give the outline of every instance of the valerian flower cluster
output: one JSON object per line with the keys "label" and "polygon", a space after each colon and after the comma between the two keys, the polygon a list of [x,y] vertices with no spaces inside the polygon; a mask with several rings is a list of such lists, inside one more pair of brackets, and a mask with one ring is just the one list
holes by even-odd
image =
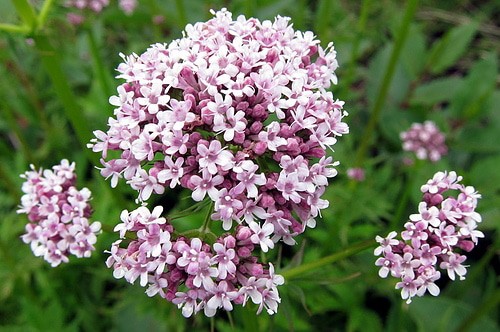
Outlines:
{"label": "valerian flower cluster", "polygon": [[414,296],[423,296],[426,291],[435,296],[439,295],[440,289],[435,283],[441,276],[439,269],[444,270],[452,281],[458,276],[461,280],[465,278],[466,268],[463,264],[467,257],[460,252],[470,252],[477,243],[478,239],[484,236],[476,227],[482,220],[480,215],[476,212],[477,200],[481,197],[472,186],[465,186],[459,182],[463,179],[453,172],[437,172],[433,178],[421,187],[423,198],[418,207],[418,213],[410,215],[401,236],[402,240],[397,239],[397,232],[393,231],[385,238],[377,236],[376,240],[381,245],[375,249],[374,254],[381,257],[377,259],[376,265],[380,266],[379,275],[383,278],[391,275],[402,280],[396,284],[396,289],[401,289],[402,298],[410,302]]}
{"label": "valerian flower cluster", "polygon": [[[102,154],[101,175],[111,179],[112,188],[123,178],[137,192],[139,201],[146,201],[154,194],[163,194],[167,188],[181,187],[190,190],[193,201],[211,200],[214,208],[210,218],[228,232],[211,245],[198,238],[173,237],[173,226],[160,216],[160,210],[154,208],[152,214],[145,206],[131,212],[124,211],[117,229],[122,239],[113,245],[108,265],[114,268],[116,277],[123,277],[132,282],[139,278],[143,286],[148,285],[148,295],[157,293],[180,306],[186,316],[203,309],[206,315],[212,316],[217,309],[232,310],[231,302],[244,304],[249,298],[270,313],[276,312],[279,297],[276,286],[283,282],[271,265],[266,270],[251,254],[256,247],[267,253],[279,239],[290,245],[308,227],[315,227],[315,220],[330,203],[321,198],[330,178],[336,176],[336,162],[324,152],[336,143],[338,137],[348,133],[348,127],[343,121],[343,102],[336,99],[327,90],[337,79],[334,72],[337,67],[336,54],[331,43],[323,49],[311,32],[294,31],[286,17],[277,17],[273,22],[240,16],[234,21],[231,13],[223,9],[206,22],[186,26],[184,37],[167,44],[154,44],[143,54],[122,55],[124,62],[118,66],[119,78],[126,80],[109,100],[115,108],[113,117],[108,119],[108,131],[97,131],[89,147]],[[124,232],[135,232],[137,240],[126,242]]]}
{"label": "valerian flower cluster", "polygon": [[[182,308],[182,314],[187,317],[201,310],[209,317],[214,316],[219,307],[229,311],[233,309],[233,303],[244,304],[249,300],[258,305],[258,313],[264,308],[271,314],[276,312],[280,301],[277,286],[283,284],[284,280],[281,276],[274,274],[274,268],[271,263],[266,270],[252,254],[255,246],[252,232],[247,226],[238,226],[235,236],[228,234],[222,236],[211,246],[197,237],[190,239],[180,236],[175,239],[171,236],[175,229],[161,215],[163,208],[159,206],[155,207],[151,213],[147,207],[143,206],[131,212],[124,210],[121,215],[122,222],[115,227],[121,238],[112,245],[107,263],[107,267],[113,267],[115,278],[124,278],[133,284],[138,278],[141,286],[148,286],[146,293],[150,296],[159,295]],[[128,241],[127,248],[121,248],[120,244],[126,241],[125,236],[126,232],[133,232],[138,235],[136,240]],[[183,284],[186,291],[179,290]]]}
{"label": "valerian flower cluster", "polygon": [[35,256],[41,256],[54,267],[69,260],[68,256],[71,254],[77,257],[89,257],[95,249],[96,237],[100,233],[101,223],[96,221],[92,223],[88,220],[92,212],[90,204],[91,194],[90,190],[86,188],[79,190],[75,187],[76,177],[74,171],[75,163],[70,163],[66,160],[62,160],[60,164],[53,166],[51,170],[35,170],[34,165],[31,170],[20,176],[26,179],[22,186],[23,195],[21,199],[21,208],[16,212],[27,214],[30,223],[26,224],[26,233],[22,237],[23,242],[30,244]]}
{"label": "valerian flower cluster", "polygon": [[445,137],[433,121],[426,121],[423,123],[414,123],[407,131],[401,132],[400,137],[402,141],[403,150],[414,152],[417,158],[423,160],[428,160],[435,162],[441,159],[441,157],[447,154],[448,149],[445,143]]}
{"label": "valerian flower cluster", "polygon": [[[65,7],[77,9],[75,11],[67,14],[67,19],[71,24],[78,25],[82,24],[85,20],[85,11],[89,11],[91,13],[100,13],[104,9],[109,6],[110,2],[109,0],[66,0],[64,4]],[[138,4],[138,0],[118,0],[118,5],[121,10],[127,15],[131,15],[135,10]]]}

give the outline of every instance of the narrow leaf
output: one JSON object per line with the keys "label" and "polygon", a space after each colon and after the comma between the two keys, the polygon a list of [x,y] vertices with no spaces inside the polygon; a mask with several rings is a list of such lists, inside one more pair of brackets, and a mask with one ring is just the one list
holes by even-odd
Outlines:
{"label": "narrow leaf", "polygon": [[430,54],[427,60],[427,66],[432,74],[439,74],[454,64],[464,53],[467,49],[472,39],[476,33],[478,26],[477,22],[471,22],[471,23],[453,28],[446,33],[441,39],[434,43],[431,49]]}
{"label": "narrow leaf", "polygon": [[420,104],[418,105],[430,106],[434,105],[438,103],[445,102],[450,100],[454,97],[464,84],[464,79],[457,77],[447,77],[433,80],[427,83],[421,85],[416,88],[410,101],[411,105]]}
{"label": "narrow leaf", "polygon": [[465,82],[457,92],[450,107],[453,113],[460,117],[470,118],[475,116],[485,110],[482,106],[494,89],[495,89],[498,69],[497,56],[496,54],[492,52],[486,58],[475,63],[468,74]]}

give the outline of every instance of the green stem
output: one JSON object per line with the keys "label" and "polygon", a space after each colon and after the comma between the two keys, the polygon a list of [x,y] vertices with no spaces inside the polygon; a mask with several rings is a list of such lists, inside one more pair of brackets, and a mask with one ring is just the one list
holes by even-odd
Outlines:
{"label": "green stem", "polygon": [[198,202],[187,208],[183,210],[169,216],[168,219],[170,221],[184,217],[190,215],[199,211],[205,207],[209,202],[209,200],[205,199],[204,201]]}
{"label": "green stem", "polygon": [[24,159],[30,163],[34,163],[33,155],[29,146],[25,139],[24,135],[23,135],[17,122],[16,123],[16,118],[13,111],[7,105],[3,105],[3,112],[6,119],[7,123],[13,132],[17,139],[19,143],[21,151],[24,155]]}
{"label": "green stem", "polygon": [[14,61],[8,61],[4,63],[5,67],[13,74],[13,76],[17,78],[22,87],[23,87],[27,97],[31,104],[38,121],[45,134],[45,137],[49,137],[53,131],[50,124],[46,114],[45,114],[43,105],[38,94],[38,89],[34,87],[32,80],[23,69],[19,64],[19,60],[17,57],[16,53],[12,51],[14,47],[11,47],[11,56]]}
{"label": "green stem", "polygon": [[230,325],[233,330],[235,329],[235,326],[234,321],[232,315],[233,314],[229,311],[226,311]]}
{"label": "green stem", "polygon": [[344,89],[349,89],[350,85],[354,81],[355,71],[357,66],[356,61],[358,56],[360,41],[364,33],[365,28],[368,17],[371,0],[364,0],[362,4],[361,12],[357,26],[357,33],[354,41],[348,66],[347,72],[343,80],[343,85]]}
{"label": "green stem", "polygon": [[177,14],[179,21],[179,25],[182,29],[188,22],[187,16],[186,14],[186,10],[184,2],[184,0],[177,0],[175,1],[177,9]]}
{"label": "green stem", "polygon": [[354,255],[377,244],[374,240],[368,240],[361,242],[357,243],[341,251],[309,263],[303,264],[299,266],[286,270],[281,271],[280,274],[286,279],[290,279],[294,277],[299,276],[303,274],[340,260]]}
{"label": "green stem", "polygon": [[24,35],[29,33],[30,32],[30,28],[28,26],[24,25],[18,25],[10,24],[0,23],[0,31],[3,31],[9,33],[17,33],[22,34]]}
{"label": "green stem", "polygon": [[0,165],[0,181],[3,182],[5,190],[9,192],[9,195],[16,203],[20,201],[21,195],[20,195],[18,190],[19,186],[13,178],[13,176],[9,173],[8,172],[4,166],[5,165],[7,165],[7,163],[1,162]]}
{"label": "green stem", "polygon": [[246,0],[245,3],[244,9],[246,17],[248,18],[254,16],[255,10],[255,0]]}
{"label": "green stem", "polygon": [[414,165],[408,169],[406,176],[404,187],[404,190],[401,195],[393,218],[390,222],[389,227],[390,230],[394,230],[400,228],[396,226],[399,226],[402,221],[411,196],[411,193],[414,189],[414,174],[418,172],[422,164],[422,161],[417,159]]}
{"label": "green stem", "polygon": [[27,0],[11,0],[19,16],[24,23],[31,31],[35,31],[37,21],[37,17],[34,9]]}
{"label": "green stem", "polygon": [[45,1],[42,6],[42,7],[38,16],[38,27],[39,29],[43,28],[44,25],[47,19],[49,13],[54,2],[54,0],[45,0]]}
{"label": "green stem", "polygon": [[367,152],[374,132],[380,117],[381,112],[384,105],[395,70],[396,66],[408,33],[410,24],[416,11],[418,0],[409,0],[406,7],[401,25],[398,30],[394,45],[389,60],[388,66],[386,70],[371,113],[369,120],[362,137],[361,142],[356,154],[355,165],[357,166],[361,166]]}
{"label": "green stem", "polygon": [[88,27],[87,32],[87,37],[94,66],[94,69],[101,87],[103,94],[106,99],[114,93],[112,87],[108,73],[106,71],[100,52],[100,48],[96,40],[92,27]]}
{"label": "green stem", "polygon": [[317,4],[316,12],[314,18],[314,32],[318,35],[319,39],[325,41],[327,37],[327,32],[332,30],[328,30],[328,25],[331,21],[331,15],[332,11],[331,7],[333,2],[329,0],[320,0]]}
{"label": "green stem", "polygon": [[215,319],[216,318],[212,317],[210,319],[210,330],[211,332],[215,332]]}
{"label": "green stem", "polygon": [[38,35],[34,37],[36,47],[41,57],[43,67],[45,71],[49,76],[55,92],[62,104],[65,113],[80,143],[88,158],[95,165],[99,165],[99,159],[97,155],[93,153],[86,146],[92,136],[92,130],[90,129],[81,109],[77,105],[75,96],[69,85],[68,80],[62,69],[61,60],[57,52],[50,43],[47,37],[43,35]]}
{"label": "green stem", "polygon": [[[211,215],[213,212],[214,207],[214,203],[215,202],[211,201],[208,211],[203,224],[200,228],[201,237],[202,235],[207,233],[210,231],[209,226],[209,224],[211,220]],[[207,231],[208,229],[208,232]]]}

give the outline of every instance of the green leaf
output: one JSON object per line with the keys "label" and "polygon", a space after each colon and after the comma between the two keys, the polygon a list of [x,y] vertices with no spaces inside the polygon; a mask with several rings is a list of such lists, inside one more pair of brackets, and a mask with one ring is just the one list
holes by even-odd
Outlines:
{"label": "green leaf", "polygon": [[453,149],[464,152],[496,153],[500,153],[500,145],[497,143],[500,142],[500,128],[497,126],[488,126],[472,125],[463,129],[457,137],[457,142],[454,144]]}
{"label": "green leaf", "polygon": [[[389,62],[394,44],[388,44],[377,52],[370,64],[368,75],[367,95],[370,105],[374,105],[380,91],[382,83],[381,77],[385,76],[389,66]],[[395,65],[393,75],[388,87],[387,95],[383,103],[383,107],[390,104],[397,105],[401,103],[407,95],[411,79],[410,74],[404,67],[402,61],[398,61]]]}
{"label": "green leaf", "polygon": [[[409,307],[409,312],[419,327],[419,331],[436,332],[455,331],[459,326],[463,319],[469,317],[475,308],[466,303],[443,297],[423,297],[415,299]],[[472,332],[497,331],[498,327],[492,320],[484,316],[475,322],[468,331]]]}
{"label": "green leaf", "polygon": [[451,66],[464,54],[467,49],[469,44],[476,33],[478,26],[478,22],[471,22],[471,23],[453,28],[446,33],[441,39],[434,43],[427,59],[427,66],[432,74],[439,74]]}
{"label": "green leaf", "polygon": [[384,112],[381,116],[381,123],[384,123],[380,127],[380,133],[394,145],[400,147],[401,143],[400,134],[401,132],[410,128],[411,124],[415,122],[420,122],[421,119],[415,115],[415,112],[411,112],[405,111],[398,107],[387,107]]}
{"label": "green leaf", "polygon": [[425,39],[420,27],[418,25],[412,24],[406,41],[401,54],[401,60],[404,68],[410,75],[412,79],[416,79],[421,73],[424,68],[425,64],[425,54],[426,50]]}
{"label": "green leaf", "polygon": [[458,91],[450,106],[452,113],[460,117],[471,118],[479,114],[484,110],[486,110],[483,105],[493,91],[496,85],[498,66],[497,54],[492,52],[485,58],[475,63],[471,69],[464,83]]}
{"label": "green leaf", "polygon": [[493,194],[499,190],[500,190],[500,172],[498,172],[498,165],[500,165],[500,155],[484,158],[479,162],[474,164],[469,173],[467,181],[474,185],[475,188],[481,189],[481,192],[491,194]]}
{"label": "green leaf", "polygon": [[419,104],[427,106],[431,106],[439,103],[451,100],[454,97],[464,84],[464,79],[457,77],[446,77],[444,78],[439,78],[426,83],[419,86],[414,90],[412,98],[410,100],[410,105]]}
{"label": "green leaf", "polygon": [[348,327],[348,331],[362,331],[367,330],[368,326],[370,331],[382,331],[382,324],[379,316],[373,312],[369,310],[358,309],[354,309],[349,316]]}

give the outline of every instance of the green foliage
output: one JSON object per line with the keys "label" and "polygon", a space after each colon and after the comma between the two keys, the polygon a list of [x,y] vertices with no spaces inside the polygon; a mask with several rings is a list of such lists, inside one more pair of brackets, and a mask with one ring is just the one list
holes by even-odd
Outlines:
{"label": "green foliage", "polygon": [[478,24],[472,21],[471,23],[450,29],[443,37],[433,43],[427,58],[427,66],[432,74],[440,74],[445,70],[452,66],[466,51],[477,30]]}
{"label": "green foliage", "polygon": [[[130,17],[120,12],[115,1],[99,15],[89,16],[86,24],[75,28],[64,19],[69,10],[56,1],[0,0],[0,201],[0,331],[178,331],[215,329],[221,331],[457,331],[498,331],[498,283],[500,216],[500,97],[498,65],[498,2],[464,0],[455,2],[409,1],[404,11],[399,1],[261,0],[206,1],[190,0],[144,0]],[[107,101],[118,83],[114,69],[121,60],[119,53],[143,52],[150,44],[179,38],[184,25],[209,18],[209,9],[226,6],[234,13],[271,20],[275,15],[290,16],[296,30],[313,30],[324,45],[333,40],[339,61],[339,85],[332,90],[335,96],[345,101],[351,133],[336,144],[335,159],[340,161],[339,172],[324,195],[331,203],[315,229],[308,230],[294,247],[279,244],[280,250],[265,257],[275,263],[279,273],[291,276],[280,289],[282,300],[277,316],[255,315],[256,306],[238,307],[229,316],[222,312],[212,321],[201,316],[185,320],[175,306],[157,297],[147,298],[142,288],[114,279],[110,270],[105,267],[106,251],[117,237],[111,233],[101,234],[93,258],[76,260],[52,270],[43,260],[33,256],[29,247],[20,240],[27,219],[15,213],[22,193],[20,176],[32,164],[47,168],[66,158],[77,162],[78,184],[92,189],[94,217],[110,230],[118,222],[121,210],[134,208],[135,193],[122,183],[115,190],[98,174],[98,156],[85,147],[95,129],[104,129],[113,110]],[[436,172],[447,169],[463,175],[465,184],[474,186],[483,196],[479,203],[484,237],[467,262],[470,266],[466,280],[443,285],[440,297],[425,296],[406,306],[394,288],[395,279],[379,279],[372,252],[374,235],[400,231],[420,199],[419,187]],[[433,120],[446,135],[449,154],[436,164],[425,162],[407,166],[403,160],[411,155],[402,152],[399,133],[424,120]],[[202,225],[207,207],[182,215],[191,203],[184,193],[165,193],[171,214],[179,214],[180,232]],[[367,179],[356,183],[345,176],[348,167],[362,166]],[[152,25],[152,17],[162,14],[164,23]]]}

